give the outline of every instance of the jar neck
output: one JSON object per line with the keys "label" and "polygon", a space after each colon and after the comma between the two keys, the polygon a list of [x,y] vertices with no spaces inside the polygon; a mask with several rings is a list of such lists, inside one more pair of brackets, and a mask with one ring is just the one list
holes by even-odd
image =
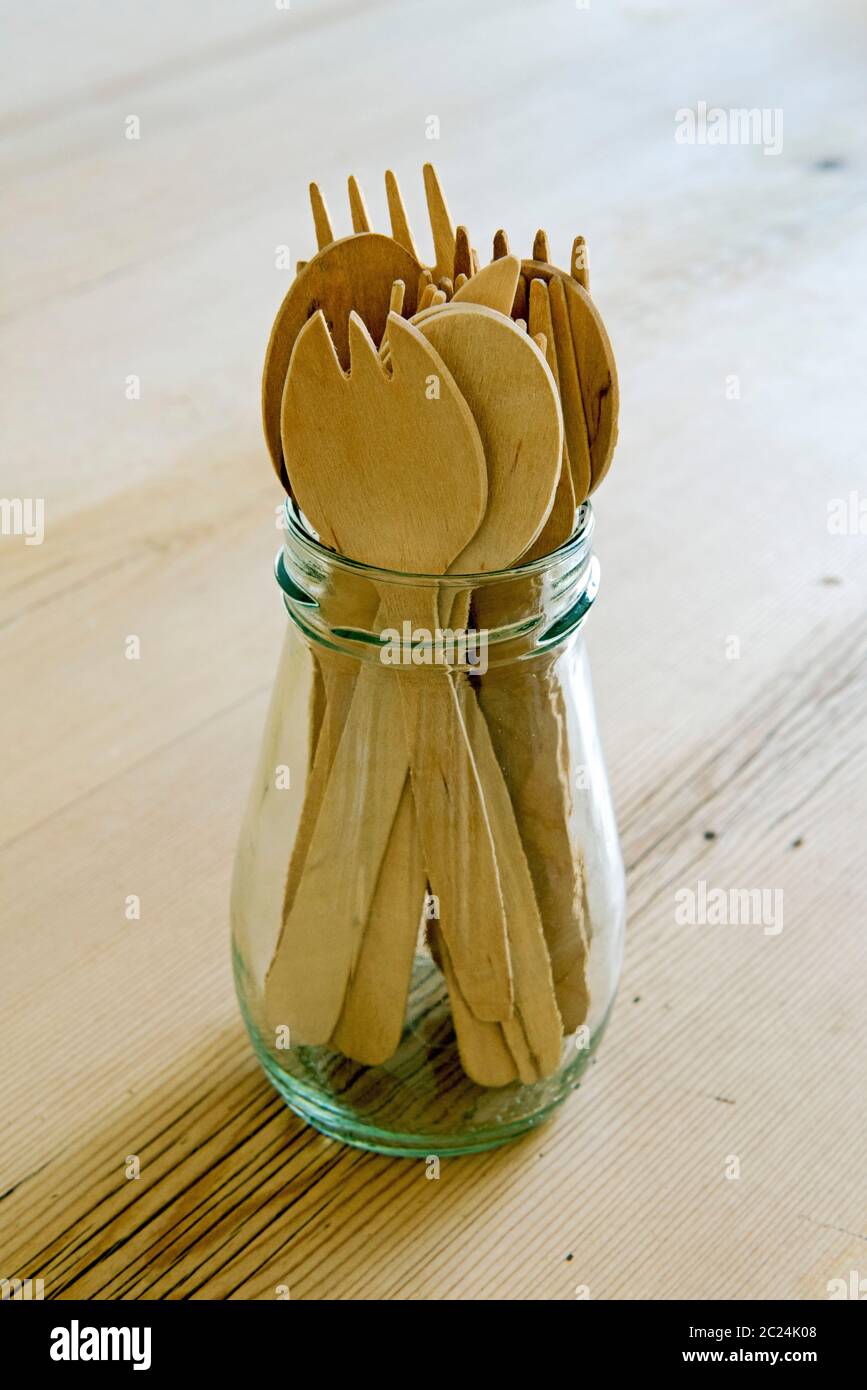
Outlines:
{"label": "jar neck", "polygon": [[322,546],[291,499],[284,508],[284,542],[275,567],[288,615],[311,644],[320,643],[360,659],[383,661],[393,650],[394,664],[419,663],[419,655],[436,665],[443,661],[456,669],[479,670],[479,652],[484,645],[485,664],[498,664],[546,652],[567,642],[583,624],[598,590],[599,565],[592,551],[594,516],[589,502],[578,509],[573,535],[556,551],[533,562],[486,574],[433,576],[404,574],[380,569],[347,559]]}

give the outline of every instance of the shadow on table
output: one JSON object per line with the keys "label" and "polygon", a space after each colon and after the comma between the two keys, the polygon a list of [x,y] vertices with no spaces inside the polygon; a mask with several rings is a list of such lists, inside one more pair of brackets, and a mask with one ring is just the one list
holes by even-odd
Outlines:
{"label": "shadow on table", "polygon": [[[129,1092],[121,1104],[105,1111],[102,1125],[81,1143],[74,1142],[21,1182],[2,1207],[17,1239],[1,1239],[21,1277],[43,1277],[46,1298],[285,1298],[317,1247],[342,1233],[344,1223],[375,1201],[385,1222],[409,1184],[430,1219],[448,1218],[464,1182],[442,1203],[440,1182],[424,1182],[424,1161],[388,1158],[343,1146],[319,1134],[288,1109],[261,1071],[240,1022],[220,1028],[203,1040],[199,1052],[177,1057],[158,1083]],[[496,1160],[501,1183],[525,1163],[527,1145],[539,1147],[539,1132],[495,1153],[460,1158],[463,1176]]]}

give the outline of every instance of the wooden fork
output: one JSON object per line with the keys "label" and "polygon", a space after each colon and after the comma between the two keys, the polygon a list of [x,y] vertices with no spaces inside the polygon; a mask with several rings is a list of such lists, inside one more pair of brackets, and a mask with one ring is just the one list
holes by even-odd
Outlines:
{"label": "wooden fork", "polygon": [[[429,162],[422,167],[428,213],[434,247],[434,263],[429,267],[432,280],[438,288],[441,279],[453,279],[456,248],[456,233],[435,167]],[[420,263],[424,264],[417,251],[397,179],[392,170],[386,170],[385,182],[392,237]],[[316,183],[310,183],[311,209],[319,251],[335,239],[333,225],[320,189]],[[374,230],[359,182],[353,174],[348,178],[348,197],[353,231],[357,233]]]}

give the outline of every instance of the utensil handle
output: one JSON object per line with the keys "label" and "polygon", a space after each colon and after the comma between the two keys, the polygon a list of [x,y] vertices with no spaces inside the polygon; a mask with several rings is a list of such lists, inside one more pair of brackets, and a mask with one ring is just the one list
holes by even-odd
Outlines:
{"label": "utensil handle", "polygon": [[[512,1057],[512,1072],[529,1084],[555,1071],[560,1059],[562,1026],[544,934],[544,925],[507,781],[486,722],[479,707],[479,695],[464,674],[455,677],[465,723],[483,788],[498,855],[506,914],[515,1003],[514,1016],[501,1024],[502,1036],[498,1038],[465,1007],[455,970],[444,953],[443,967],[451,993],[459,1046],[468,1074],[479,1080],[486,1074],[506,1075],[505,1052]],[[472,591],[461,590],[441,596],[440,611],[444,627],[467,628]],[[509,726],[519,731],[527,714],[520,699],[508,706]],[[499,688],[502,677],[480,677],[480,688]],[[501,739],[505,766],[511,762],[508,742]],[[502,1081],[480,1084],[506,1084]]]}
{"label": "utensil handle", "polygon": [[498,855],[514,986],[514,1014],[500,1025],[523,1082],[533,1082],[553,1073],[560,1063],[562,1027],[540,913],[511,798],[475,691],[465,677],[459,689],[462,712],[485,796]]}
{"label": "utensil handle", "polygon": [[399,805],[408,767],[402,738],[396,745],[393,730],[401,727],[400,695],[395,683],[366,664],[359,673],[334,758],[327,774],[316,821],[310,833],[303,864],[265,982],[265,1008],[269,1024],[286,1024],[298,1041],[312,1045],[327,1043],[337,1024],[374,896],[380,867]]}
{"label": "utensil handle", "polygon": [[398,810],[384,856],[363,937],[331,1044],[347,1056],[366,1065],[380,1065],[396,1052],[402,1035],[416,946],[426,899],[427,878],[410,781],[406,776]]}
{"label": "utensil handle", "polygon": [[[432,932],[449,989],[459,1047],[465,1071],[482,1086],[504,1085],[519,1075],[524,1082],[534,1082],[555,1070],[560,1058],[562,1029],[539,909],[511,798],[474,690],[462,671],[448,677],[457,701],[461,730],[469,746],[496,854],[505,913],[516,1009],[509,1018],[499,1022],[481,1019],[472,1004],[473,964],[454,960],[455,910],[461,913],[472,900],[465,883],[453,879],[458,897],[441,896],[439,912],[442,923]],[[425,806],[419,823],[432,885],[445,881],[430,867],[444,848],[438,843],[440,827],[449,824],[449,807],[431,805],[443,788],[460,786],[467,748],[438,733],[433,724],[444,712],[441,702],[443,675],[438,675],[425,685],[416,675],[402,678],[401,691],[410,740],[419,738],[416,720],[426,725],[420,742],[427,766],[422,769],[420,756],[413,757],[413,787]],[[360,959],[366,979],[375,976],[377,957],[382,961],[381,974],[388,985],[378,1002],[391,1016],[391,1036],[396,1042],[409,979],[389,966],[389,959],[401,954],[397,922],[385,931],[379,917],[389,909],[379,888],[365,933]],[[375,1054],[384,1029],[375,1020],[377,1002],[362,984],[359,1001],[354,1001],[355,979],[348,990],[348,1008],[356,1025],[354,1034],[335,1035],[333,1042],[359,1060],[383,1060]],[[405,862],[414,825],[406,818],[396,820],[383,862],[382,877],[389,876],[389,862]],[[469,593],[440,597],[439,615],[443,625],[465,627],[469,606]],[[477,898],[473,904],[476,931],[486,929]],[[439,762],[431,764],[431,749],[439,750]],[[470,832],[462,850],[476,842]],[[512,710],[512,719],[520,719],[520,711]]]}
{"label": "utensil handle", "polygon": [[589,932],[584,909],[584,864],[571,826],[574,814],[564,698],[552,659],[542,659],[521,673],[514,687],[482,681],[478,699],[495,749],[499,750],[508,769],[508,787],[535,891],[552,970],[555,992],[565,1034],[572,1033],[586,1018],[589,1003],[585,972]]}
{"label": "utensil handle", "polygon": [[[408,766],[412,767],[412,786],[428,877],[440,904],[443,930],[468,1002],[478,1017],[494,1020],[511,1016],[512,994],[503,906],[494,846],[451,675],[441,671],[424,676],[365,665],[360,672],[294,896],[265,982],[266,1010],[270,1022],[287,1024],[302,1043],[326,1043],[337,1025],[347,987],[356,966],[381,869],[400,804]],[[394,598],[383,602],[385,620],[397,621]],[[426,616],[436,626],[435,600]]]}
{"label": "utensil handle", "polygon": [[[431,890],[439,902],[440,926],[466,1000],[477,1017],[491,1023],[511,1017],[513,1000],[505,917],[497,854],[481,786],[455,685],[461,678],[447,669],[421,664],[408,670],[397,667],[397,681],[403,708],[403,721],[417,818]],[[437,593],[407,591],[402,595],[389,592],[383,599],[383,615],[396,631],[402,632],[408,606],[413,609],[415,630],[421,629],[432,646],[423,654],[433,658],[439,615]]]}

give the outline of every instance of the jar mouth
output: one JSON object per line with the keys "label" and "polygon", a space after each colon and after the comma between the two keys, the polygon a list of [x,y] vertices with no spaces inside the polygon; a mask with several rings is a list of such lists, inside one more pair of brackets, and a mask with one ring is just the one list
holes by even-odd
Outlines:
{"label": "jar mouth", "polygon": [[439,588],[476,588],[518,577],[541,576],[571,560],[581,559],[591,549],[596,516],[588,499],[576,509],[574,528],[570,536],[556,549],[537,559],[523,563],[519,562],[504,569],[462,573],[453,572],[437,575],[420,572],[400,571],[374,566],[346,557],[324,545],[292,497],[286,497],[283,510],[285,536],[317,559],[327,561],[328,565],[356,575],[364,575],[394,584],[435,585]]}

